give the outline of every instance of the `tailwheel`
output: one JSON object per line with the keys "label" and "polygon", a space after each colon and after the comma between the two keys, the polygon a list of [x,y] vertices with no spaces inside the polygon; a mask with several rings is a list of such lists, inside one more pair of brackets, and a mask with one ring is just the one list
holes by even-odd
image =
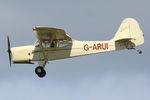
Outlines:
{"label": "tailwheel", "polygon": [[140,54],[142,54],[142,51],[140,50],[136,51]]}
{"label": "tailwheel", "polygon": [[136,51],[140,54],[142,54],[142,51],[135,48],[129,48],[128,50],[132,49]]}
{"label": "tailwheel", "polygon": [[41,78],[43,78],[46,74],[46,72],[44,68],[40,66],[39,66],[35,68],[35,73]]}

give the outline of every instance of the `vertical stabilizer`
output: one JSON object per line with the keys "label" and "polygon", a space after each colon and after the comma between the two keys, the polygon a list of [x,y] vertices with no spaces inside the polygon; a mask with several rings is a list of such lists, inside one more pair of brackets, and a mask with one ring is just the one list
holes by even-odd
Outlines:
{"label": "vertical stabilizer", "polygon": [[138,23],[135,19],[131,18],[127,18],[123,20],[118,30],[113,39],[114,41],[125,40],[130,40],[133,44],[134,42],[135,47],[136,46],[140,45],[144,43],[144,35]]}

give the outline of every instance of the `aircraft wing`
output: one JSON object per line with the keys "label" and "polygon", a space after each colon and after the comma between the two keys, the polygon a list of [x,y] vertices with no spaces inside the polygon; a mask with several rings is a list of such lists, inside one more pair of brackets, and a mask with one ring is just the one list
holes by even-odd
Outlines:
{"label": "aircraft wing", "polygon": [[63,29],[54,28],[48,27],[36,27],[34,28],[33,29],[34,33],[35,32],[37,39],[41,42],[50,41],[48,42],[52,41],[67,40],[69,40],[67,41],[72,40],[70,36],[67,34],[66,33]]}

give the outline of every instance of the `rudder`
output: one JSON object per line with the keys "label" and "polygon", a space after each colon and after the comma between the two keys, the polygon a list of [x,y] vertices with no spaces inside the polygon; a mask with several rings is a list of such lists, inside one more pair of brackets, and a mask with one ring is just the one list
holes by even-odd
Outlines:
{"label": "rudder", "polygon": [[136,46],[140,45],[144,43],[144,35],[138,23],[135,19],[131,18],[127,18],[123,20],[118,30],[113,39],[114,41],[125,40],[126,40],[126,39],[131,41]]}

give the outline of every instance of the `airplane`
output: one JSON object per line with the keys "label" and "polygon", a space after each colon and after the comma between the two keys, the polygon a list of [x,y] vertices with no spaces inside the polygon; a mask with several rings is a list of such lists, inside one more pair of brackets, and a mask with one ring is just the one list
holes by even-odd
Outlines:
{"label": "airplane", "polygon": [[7,36],[8,48],[7,53],[8,51],[10,66],[12,61],[15,64],[35,64],[32,62],[38,62],[38,67],[35,68],[35,73],[41,78],[43,78],[46,74],[45,67],[48,62],[49,61],[74,57],[88,55],[92,54],[108,52],[126,49],[131,50],[131,49],[136,50],[140,55],[143,51],[135,49],[134,47],[141,45],[144,43],[144,35],[138,23],[135,19],[131,18],[127,18],[122,21],[122,22],[118,30],[114,36],[111,40],[103,41],[82,41],[74,40],[62,29],[55,28],[49,27],[37,27],[33,28],[33,32],[35,33],[37,40],[33,45],[22,46],[16,47],[11,47],[10,44],[9,36]]}

